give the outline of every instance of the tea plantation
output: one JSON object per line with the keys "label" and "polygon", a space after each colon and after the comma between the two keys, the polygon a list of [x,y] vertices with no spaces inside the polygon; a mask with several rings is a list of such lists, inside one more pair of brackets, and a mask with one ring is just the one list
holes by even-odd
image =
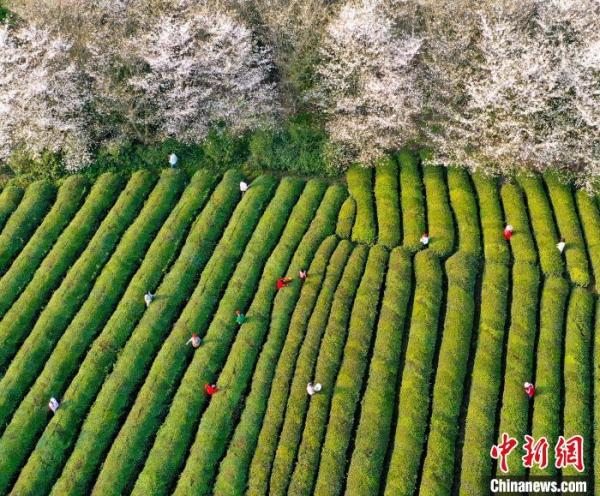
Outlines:
{"label": "tea plantation", "polygon": [[[560,436],[583,435],[584,476],[600,478],[600,405],[600,315],[595,283],[600,273],[600,212],[597,200],[549,176],[520,177],[507,183],[453,169],[421,165],[415,155],[403,152],[372,169],[350,168],[345,184],[261,175],[241,194],[242,172],[233,169],[219,177],[202,169],[190,178],[178,170],[101,175],[92,185],[83,176],[72,176],[58,184],[40,180],[24,190],[10,185],[0,193],[0,494],[24,495],[310,495],[488,495],[490,477],[501,470],[489,451],[505,432],[520,442],[508,461],[511,475],[575,475],[573,467],[555,468],[554,448]],[[523,467],[521,447],[527,434],[547,438],[550,446],[548,467]],[[524,381],[535,383],[536,395],[530,400],[522,389]],[[193,332],[203,340],[196,350],[187,343]],[[321,383],[322,391],[308,395],[308,382]],[[506,223],[515,229],[509,242],[502,235]],[[61,403],[55,414],[47,406],[52,396]],[[293,280],[280,290],[275,282],[286,275]],[[209,397],[204,384],[216,384],[219,390]],[[563,254],[555,247],[561,236],[567,242]],[[247,316],[240,326],[236,321],[236,309]],[[419,241],[425,231],[431,236],[428,246]],[[148,291],[156,296],[148,306],[143,299]],[[302,268],[309,273],[304,283],[297,276]]]}

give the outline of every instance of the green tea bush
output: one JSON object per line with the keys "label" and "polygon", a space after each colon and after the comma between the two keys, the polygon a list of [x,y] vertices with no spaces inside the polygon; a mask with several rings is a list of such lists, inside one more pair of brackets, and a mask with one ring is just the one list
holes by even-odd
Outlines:
{"label": "green tea bush", "polygon": [[[320,441],[315,445],[312,439],[322,439],[329,410],[331,393],[340,362],[351,310],[363,272],[368,252],[364,245],[355,248],[349,259],[335,294],[325,329],[321,329],[306,338],[301,349],[291,387],[283,426],[269,479],[265,482],[264,472],[268,467],[258,467],[254,458],[251,465],[248,494],[263,494],[263,490],[274,496],[286,493],[294,467],[293,462],[298,452],[296,468],[288,494],[298,494],[294,487],[296,477],[303,476],[304,469],[313,471],[320,451]],[[310,406],[307,408],[308,396],[306,390],[307,382],[314,381],[324,384],[324,390],[310,398]],[[308,444],[305,440],[312,440]]]}
{"label": "green tea bush", "polygon": [[[539,292],[540,276],[538,267],[522,262],[517,262],[513,265],[512,276],[512,283],[511,322],[507,341],[504,390],[502,396],[502,406],[500,414],[499,436],[505,433],[520,440],[524,440],[524,435],[528,433],[528,420],[530,401],[523,389],[523,383],[527,381],[533,382],[533,377],[534,352],[538,321],[537,311],[539,303]],[[526,470],[520,463],[513,463],[510,467],[510,475],[525,475]],[[502,474],[498,468],[497,474]]]}
{"label": "green tea bush", "polygon": [[376,239],[376,226],[375,205],[373,195],[373,170],[359,165],[353,165],[347,172],[348,189],[356,204],[356,216],[354,225],[352,231],[352,240],[356,242],[364,243],[369,245],[374,243]]}
{"label": "green tea bush", "polygon": [[579,434],[583,437],[583,446],[584,470],[581,474],[572,466],[561,469],[564,476],[588,475],[592,470],[591,458],[592,450],[592,386],[591,382],[592,372],[592,330],[596,299],[594,295],[581,288],[575,288],[572,292],[568,307],[565,334],[564,381],[564,417],[563,434],[566,439]]}
{"label": "green tea bush", "polygon": [[356,433],[354,450],[351,455],[346,487],[346,495],[367,496],[378,493],[391,431],[393,414],[396,402],[397,384],[405,325],[408,319],[407,310],[412,287],[412,263],[408,252],[399,247],[391,251],[385,287],[369,371],[368,381],[362,402],[360,419]]}
{"label": "green tea bush", "polygon": [[425,186],[427,206],[427,214],[429,234],[430,238],[429,249],[439,256],[444,258],[450,256],[454,247],[455,239],[454,222],[445,179],[445,169],[441,167],[427,165],[423,167],[423,182]]}
{"label": "green tea bush", "polygon": [[[0,459],[4,451],[14,453],[11,459],[13,466],[17,465],[17,453],[27,454],[26,446],[32,445],[38,431],[30,426],[41,423],[35,416],[46,418],[48,413],[39,409],[39,400],[50,391],[56,396],[61,396],[69,380],[76,372],[82,357],[89,347],[94,337],[107,321],[120,299],[131,277],[141,261],[154,236],[176,201],[183,186],[182,175],[166,170],[139,215],[123,236],[111,258],[103,268],[92,289],[89,296],[54,347],[54,341],[60,337],[52,334],[54,329],[44,329],[43,339],[34,333],[41,331],[36,325],[33,330],[34,341],[27,340],[24,345],[27,355],[21,368],[10,367],[2,382],[5,393],[0,401],[0,417],[4,423],[17,404],[19,407],[5,431],[5,435],[0,442]],[[23,394],[34,381],[33,386],[19,405]],[[22,355],[18,354],[13,363],[21,364],[18,360]],[[144,175],[151,179],[151,174],[135,173]],[[19,432],[26,434],[20,437]]]}
{"label": "green tea bush", "polygon": [[[231,432],[237,419],[235,413],[241,409],[245,391],[249,388],[259,353],[258,349],[248,350],[248,341],[261,344],[269,330],[269,338],[274,331],[280,336],[284,336],[290,324],[290,317],[300,294],[300,283],[295,292],[278,292],[275,296],[272,281],[288,267],[288,273],[297,273],[300,269],[308,267],[326,236],[334,232],[337,215],[344,192],[334,187],[340,196],[326,199],[299,244],[291,261],[289,259],[293,245],[289,242],[294,238],[293,231],[299,232],[314,217],[314,209],[298,202],[282,236],[281,241],[272,253],[263,273],[262,280],[248,311],[248,316],[258,316],[244,324],[230,350],[225,364],[219,375],[219,382],[226,385],[222,395],[218,395],[211,401],[202,417],[196,438],[188,456],[185,467],[181,474],[174,494],[211,494],[217,465],[226,450]],[[212,380],[212,372],[205,369],[203,377]],[[216,357],[210,361],[211,367],[222,357]],[[267,324],[272,314],[271,329]]]}
{"label": "green tea bush", "polygon": [[11,215],[17,207],[23,196],[23,189],[17,186],[10,185],[5,187],[0,194],[0,233]]}
{"label": "green tea bush", "polygon": [[[232,284],[237,280],[233,270],[243,270],[244,256],[244,244],[237,243],[235,239],[228,239],[229,243],[219,244],[205,269],[195,290],[174,327],[164,342],[129,414],[112,445],[93,490],[103,494],[129,492],[135,481],[134,477],[141,470],[143,461],[149,449],[148,433],[157,431],[172,398],[171,391],[175,392],[176,384],[180,381],[193,350],[183,346],[192,329],[202,337],[218,304],[220,295],[225,291],[222,301],[231,290],[228,282],[230,278]],[[264,212],[265,217],[278,204],[285,223],[291,207],[284,206],[282,202],[296,203],[311,218],[323,194],[323,187],[310,188],[298,199],[304,185],[302,181],[285,179],[281,183],[269,208]],[[152,494],[160,494],[160,484],[167,488],[174,481],[170,472],[165,472],[160,483],[153,488]],[[204,356],[209,350],[211,345],[208,339],[200,351]],[[298,234],[290,237],[289,242],[294,246]],[[246,248],[250,249],[255,239],[254,234]],[[131,461],[125,466],[119,461],[124,458]],[[278,226],[273,224],[274,235],[279,234]],[[258,271],[264,261],[257,259]],[[230,319],[234,323],[234,310]],[[260,222],[256,229],[262,229]],[[165,364],[169,364],[167,371]]]}
{"label": "green tea bush", "polygon": [[[548,173],[545,178],[560,233],[563,238],[565,238],[566,246],[564,252],[568,272],[572,282],[577,285],[584,287],[588,286],[591,282],[590,274],[584,238],[581,229],[571,187],[568,185],[561,183],[557,176]],[[557,238],[555,244],[559,241]]]}
{"label": "green tea bush", "polygon": [[[284,346],[277,364],[262,426],[258,426],[259,433],[255,450],[250,455],[250,467],[242,474],[245,480],[249,474],[250,489],[256,493],[266,491],[280,433],[284,419],[289,395],[290,408],[305,409],[306,384],[312,379],[311,375],[318,353],[318,347],[324,330],[326,326],[335,292],[352,249],[352,243],[341,241],[329,262],[326,276],[313,311],[305,320],[293,320],[293,325],[288,332]],[[298,385],[293,389],[293,381]],[[296,311],[301,312],[299,304]],[[301,431],[295,433],[299,438]],[[306,377],[306,383],[302,383]]]}
{"label": "green tea bush", "polygon": [[418,251],[421,247],[420,238],[427,229],[425,206],[425,200],[423,192],[423,186],[419,169],[418,160],[410,151],[405,150],[397,154],[396,158],[400,168],[400,181],[401,203],[403,234],[403,246],[411,251]]}
{"label": "green tea bush", "polygon": [[378,162],[375,171],[375,194],[377,217],[378,243],[390,248],[392,248],[400,244],[401,238],[400,213],[400,203],[398,187],[399,174],[396,162],[391,157],[385,157]]}
{"label": "green tea bush", "polygon": [[342,360],[332,393],[331,405],[324,442],[321,451],[318,473],[316,480],[314,493],[324,495],[339,495],[342,491],[347,468],[347,460],[350,456],[349,449],[364,377],[368,367],[369,353],[378,315],[377,310],[389,256],[387,251],[381,244],[371,248],[362,280],[358,289],[350,320],[347,337]]}
{"label": "green tea bush", "polygon": [[105,214],[113,204],[121,189],[123,183],[122,177],[112,174],[105,174],[98,179],[88,196],[84,204],[69,225],[62,233],[35,273],[32,279],[19,297],[5,313],[4,319],[0,321],[0,339],[7,351],[11,349],[10,356],[14,354],[30,330],[36,317],[46,303],[48,298],[60,283],[69,269],[86,246],[89,239],[93,235]]}
{"label": "green tea bush", "polygon": [[[204,170],[194,174],[191,182],[153,242],[140,268],[131,281],[117,308],[94,343],[64,395],[59,415],[53,416],[35,448],[14,487],[25,494],[38,494],[49,490],[76,438],[86,413],[96,398],[107,374],[111,370],[128,338],[146,309],[143,297],[146,291],[156,288],[174,259],[180,254],[183,261],[179,264],[183,271],[198,246],[198,238],[206,227],[196,223],[195,228],[201,231],[192,231],[185,248],[179,251],[197,213],[206,203],[217,178]],[[208,214],[212,209],[219,208],[230,213],[235,205],[236,197],[221,195],[220,202],[215,191],[214,199],[206,207],[207,212],[200,217],[205,222],[211,222],[215,219]],[[235,186],[239,176],[233,172],[223,178],[222,193]],[[39,432],[49,419],[36,416],[29,426],[32,431]],[[220,224],[223,229],[225,220],[221,220]]]}
{"label": "green tea bush", "polygon": [[[282,237],[287,237],[278,256],[291,257],[286,242],[296,246],[304,231],[290,233],[285,227],[293,207],[302,190],[303,184],[299,179],[292,181],[288,178],[282,181],[273,199],[262,216],[251,237],[240,252],[241,258],[231,279],[227,283],[216,310],[209,306],[191,319],[191,325],[205,340],[201,353],[194,353],[190,363],[182,370],[183,378],[179,379],[171,370],[177,362],[157,360],[150,372],[150,377],[161,377],[143,388],[139,396],[141,409],[145,411],[148,399],[165,393],[164,386],[174,376],[180,383],[170,404],[164,404],[165,414],[168,407],[168,414],[161,425],[134,490],[134,494],[145,494],[146,488],[152,488],[153,494],[164,494],[171,491],[171,487],[183,467],[199,421],[208,399],[205,394],[198,394],[198,383],[217,383],[217,374],[226,358],[237,331],[234,311],[248,307],[260,282],[265,290],[276,291],[276,277],[266,275],[262,280],[261,275],[270,254]],[[322,195],[322,189],[315,199],[314,192],[308,194],[308,205],[303,203],[301,209],[314,211]],[[203,291],[192,295],[193,300],[212,297]],[[181,340],[187,337],[175,329],[170,336],[179,334],[180,338],[175,345],[181,348]],[[137,424],[136,411],[141,411],[135,404],[130,418]],[[223,389],[233,387],[219,379],[218,383]],[[167,350],[172,344],[169,339],[160,351]],[[168,372],[164,371],[164,363],[168,363]],[[220,253],[217,248],[215,254],[218,259]],[[179,440],[175,445],[171,442],[175,438]],[[253,341],[245,341],[247,346]],[[168,460],[163,459],[168,452]],[[266,318],[258,315],[257,319]],[[291,229],[299,227],[295,224]]]}
{"label": "green tea bush", "polygon": [[[273,454],[285,411],[285,406],[300,346],[308,328],[313,328],[318,318],[326,318],[335,289],[352,248],[350,242],[344,241],[339,242],[335,236],[329,236],[320,246],[308,270],[310,276],[303,284],[300,296],[292,314],[289,327],[272,326],[268,339],[261,352],[243,412],[220,468],[213,490],[215,495],[225,495],[242,494],[247,482],[249,466],[258,441],[259,434],[263,436],[261,429],[270,431],[265,437],[274,443]],[[279,297],[273,308],[273,317],[281,314],[280,309],[287,306],[287,300]],[[269,436],[275,431],[274,437]]]}
{"label": "green tea bush", "polygon": [[63,230],[73,218],[80,206],[87,191],[87,181],[84,177],[76,175],[67,178],[58,191],[56,201],[38,228],[2,278],[2,283],[0,287],[0,318],[4,315],[33,277],[37,268],[51,249]]}
{"label": "green tea bush", "polygon": [[477,494],[486,494],[489,490],[489,481],[492,474],[492,460],[489,454],[490,446],[495,442],[494,433],[497,403],[501,393],[503,347],[508,308],[509,278],[509,269],[505,264],[493,263],[486,263],[484,267],[481,292],[481,305],[477,344],[473,366],[469,403],[466,415],[460,479],[460,494],[466,496]]}
{"label": "green tea bush", "polygon": [[422,452],[430,401],[430,381],[433,372],[432,368],[438,333],[438,326],[442,301],[442,270],[438,257],[428,250],[416,254],[414,259],[415,281],[415,292],[400,391],[398,399],[398,418],[390,463],[385,486],[385,495],[409,494],[414,490]]}
{"label": "green tea bush", "polygon": [[419,491],[425,494],[451,494],[454,475],[455,447],[458,439],[460,423],[459,418],[462,406],[464,383],[468,369],[468,362],[474,323],[475,307],[475,284],[479,268],[478,258],[467,252],[459,252],[449,258],[445,265],[448,279],[447,304],[443,333],[435,378],[427,448]]}
{"label": "green tea bush", "polygon": [[[593,439],[597,440],[600,439],[600,369],[597,365],[600,361],[600,299],[596,299],[596,311],[594,329],[592,359],[594,364],[592,377],[593,383],[593,433]],[[593,455],[594,465],[589,467],[594,473],[594,483],[595,487],[600,487],[600,442],[594,442]]]}
{"label": "green tea bush", "polygon": [[[156,179],[152,173],[141,171],[132,176],[125,189],[91,240],[85,250],[69,270],[58,289],[54,292],[46,306],[37,319],[33,328],[29,332],[27,339],[19,348],[20,340],[15,340],[12,334],[10,343],[5,344],[0,351],[0,368],[5,368],[18,350],[18,354],[10,365],[13,370],[18,370],[21,365],[31,368],[29,353],[37,346],[41,344],[40,339],[52,349],[56,336],[60,336],[86,299],[98,274],[113,252],[116,245],[124,232],[135,219]],[[19,331],[19,338],[23,335],[25,328]],[[43,364],[33,360],[37,366]]]}
{"label": "green tea bush", "polygon": [[482,253],[481,244],[481,236],[477,203],[473,189],[471,185],[470,177],[466,170],[455,168],[448,168],[448,185],[450,200],[456,220],[458,235],[458,250],[478,256]]}
{"label": "green tea bush", "polygon": [[[82,427],[78,440],[61,476],[53,488],[53,494],[77,492],[87,492],[117,429],[131,402],[131,396],[147,377],[149,364],[155,357],[171,327],[174,317],[179,314],[197,280],[200,271],[205,268],[219,238],[234,249],[237,244],[245,246],[271,197],[276,181],[264,176],[254,182],[251,189],[244,196],[233,214],[228,207],[219,212],[207,212],[197,220],[197,224],[206,224],[206,231],[200,230],[193,233],[198,241],[196,246],[190,245],[190,250],[195,249],[193,254],[184,251],[156,292],[156,298],[146,311],[122,352],[110,375],[106,380]],[[239,182],[239,173],[232,173],[215,191],[217,203],[237,202],[239,196],[239,190],[232,180]],[[222,226],[229,223],[221,239]]]}
{"label": "green tea bush", "polygon": [[[563,398],[561,397],[562,381],[561,373],[563,356],[562,356],[564,333],[565,314],[569,292],[569,283],[561,277],[552,276],[545,279],[540,306],[540,326],[537,352],[535,382],[536,394],[533,407],[532,430],[532,435],[536,440],[543,436],[547,438],[550,446],[554,447],[562,431],[561,426],[561,410]],[[549,449],[548,454],[548,468],[542,469],[536,464],[529,470],[532,475],[542,475],[555,476],[557,472],[554,463],[554,449]]]}
{"label": "green tea bush", "polygon": [[356,201],[349,195],[343,203],[339,213],[336,229],[336,234],[343,239],[351,239],[351,235],[355,220],[356,210]]}
{"label": "green tea bush", "polygon": [[582,190],[578,190],[575,195],[577,207],[583,230],[595,281],[600,280],[600,215],[598,209],[597,199],[592,197]]}
{"label": "green tea bush", "polygon": [[26,244],[45,216],[55,199],[57,189],[50,181],[38,181],[31,184],[27,189],[21,201],[8,220],[0,235],[0,276],[5,273],[16,256]]}
{"label": "green tea bush", "polygon": [[515,261],[532,264],[536,264],[538,259],[531,232],[525,204],[521,191],[515,184],[504,184],[501,189],[501,194],[505,215],[505,223],[513,226],[514,233],[509,243]]}
{"label": "green tea bush", "polygon": [[526,196],[531,223],[538,250],[541,269],[544,275],[562,275],[564,271],[564,264],[561,256],[556,246],[559,239],[554,220],[550,203],[545,191],[543,184],[539,176],[520,176],[518,181]]}
{"label": "green tea bush", "polygon": [[510,261],[510,251],[506,242],[503,237],[503,232],[505,225],[498,187],[496,180],[487,176],[476,173],[472,175],[473,182],[478,196],[479,210],[483,239],[485,262],[508,264]]}

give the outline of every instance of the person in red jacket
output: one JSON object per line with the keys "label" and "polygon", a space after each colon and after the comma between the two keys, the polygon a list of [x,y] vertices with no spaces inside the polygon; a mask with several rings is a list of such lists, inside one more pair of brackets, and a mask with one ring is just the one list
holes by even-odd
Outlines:
{"label": "person in red jacket", "polygon": [[503,232],[504,239],[509,242],[514,232],[513,226],[509,224],[507,224]]}
{"label": "person in red jacket", "polygon": [[528,397],[531,399],[534,397],[535,393],[535,389],[534,385],[528,382],[525,382],[524,385],[524,390]]}
{"label": "person in red jacket", "polygon": [[290,277],[282,277],[284,278],[279,278],[277,281],[277,290],[279,290],[287,286],[292,280],[292,278]]}
{"label": "person in red jacket", "polygon": [[204,389],[205,387],[205,392],[210,396],[211,396],[217,392],[219,391],[219,389],[216,384],[205,384]]}

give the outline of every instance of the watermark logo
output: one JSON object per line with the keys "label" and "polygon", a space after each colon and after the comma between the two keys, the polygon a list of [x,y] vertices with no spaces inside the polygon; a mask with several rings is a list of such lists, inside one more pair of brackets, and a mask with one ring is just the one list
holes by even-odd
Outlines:
{"label": "watermark logo", "polygon": [[[569,467],[573,467],[580,473],[584,471],[583,442],[583,436],[577,435],[567,438],[560,436],[554,448],[555,458],[554,466],[558,469]],[[544,437],[540,437],[537,441],[531,436],[525,434],[525,442],[522,448],[525,452],[521,459],[524,467],[531,468],[536,465],[542,469],[548,467],[548,451],[550,447],[548,440]],[[519,443],[517,439],[510,436],[506,433],[502,433],[500,443],[491,447],[490,455],[493,459],[498,461],[498,466],[503,473],[509,473],[508,457],[517,447]]]}

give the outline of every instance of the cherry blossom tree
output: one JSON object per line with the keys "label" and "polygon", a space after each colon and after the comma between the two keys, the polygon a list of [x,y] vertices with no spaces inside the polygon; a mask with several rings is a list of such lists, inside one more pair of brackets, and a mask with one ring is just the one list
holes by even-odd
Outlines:
{"label": "cherry blossom tree", "polygon": [[[444,63],[445,78],[436,78],[433,89],[429,103],[435,117],[430,123],[430,136],[435,152],[433,160],[447,164],[459,164],[489,172],[511,173],[517,170],[561,170],[576,175],[579,185],[589,187],[600,174],[599,135],[598,119],[600,106],[598,50],[600,27],[599,4],[592,1],[573,2],[560,0],[532,1],[518,2],[507,1],[485,4],[474,10],[476,22],[471,27],[467,41],[466,57],[456,56],[453,63]],[[430,61],[447,61],[448,46],[440,47],[432,32],[428,32]],[[453,21],[446,19],[445,30]]]}
{"label": "cherry blossom tree", "polygon": [[204,138],[212,126],[222,123],[235,133],[270,123],[277,111],[276,87],[268,81],[272,63],[268,50],[259,48],[254,43],[251,31],[226,13],[202,8],[198,10],[186,9],[162,19],[150,32],[132,40],[132,48],[146,64],[146,72],[131,79],[131,86],[142,95],[145,109],[151,109],[144,117],[155,124],[165,136],[172,136],[187,142],[198,142]]}
{"label": "cherry blossom tree", "polygon": [[92,142],[87,126],[87,108],[90,103],[89,83],[85,75],[72,63],[70,58],[71,42],[64,38],[52,35],[46,30],[33,26],[25,26],[14,28],[5,25],[0,28],[0,159],[7,159],[14,150],[21,150],[35,158],[47,151],[61,154],[68,168],[75,169],[82,167],[89,161]]}
{"label": "cherry blossom tree", "polygon": [[360,0],[342,7],[337,17],[329,24],[321,49],[322,62],[317,69],[317,88],[314,95],[325,116],[331,138],[341,146],[347,159],[370,164],[385,151],[400,147],[417,136],[416,116],[420,113],[421,98],[418,82],[417,58],[422,42],[420,37],[397,27],[380,0]]}

